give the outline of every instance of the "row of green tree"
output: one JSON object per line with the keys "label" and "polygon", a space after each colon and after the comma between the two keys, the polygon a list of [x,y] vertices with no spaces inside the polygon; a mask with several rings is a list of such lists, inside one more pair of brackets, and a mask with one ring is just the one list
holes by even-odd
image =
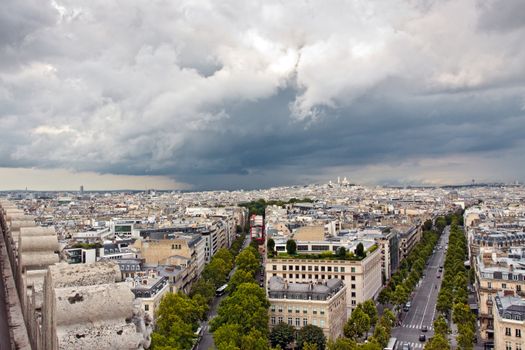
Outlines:
{"label": "row of green tree", "polygon": [[292,198],[287,201],[277,200],[273,200],[267,201],[263,199],[257,199],[259,200],[239,204],[239,206],[248,208],[250,215],[264,215],[266,207],[270,205],[276,205],[282,207],[287,204],[302,203],[308,202],[312,204],[313,200],[309,198],[298,199],[296,198]]}
{"label": "row of green tree", "polygon": [[241,249],[244,239],[244,235],[240,235],[234,241],[229,249],[223,248],[219,249],[204,269],[200,278],[193,284],[189,296],[181,292],[175,293],[167,293],[163,298],[156,313],[156,320],[155,329],[152,335],[152,350],[166,350],[171,349],[182,350],[191,349],[196,339],[195,332],[199,326],[199,322],[206,319],[210,305],[214,298],[216,288],[224,284],[233,266],[235,257]]}
{"label": "row of green tree", "polygon": [[422,277],[427,261],[432,254],[439,237],[438,232],[432,230],[422,232],[422,239],[416,245],[405,259],[401,263],[399,268],[391,277],[386,287],[382,289],[378,297],[378,301],[383,304],[391,304],[398,308],[407,302],[411,293],[419,281]]}
{"label": "row of green tree", "polygon": [[[393,312],[386,307],[381,317],[378,317],[378,312],[375,304],[373,300],[368,300],[363,303],[358,304],[347,321],[344,327],[344,337],[338,339],[334,341],[330,341],[327,346],[328,350],[380,350],[386,347],[390,338],[392,328],[395,324],[396,318]],[[368,337],[369,332],[372,332],[372,336]]]}
{"label": "row of green tree", "polygon": [[452,214],[449,242],[444,265],[444,270],[443,280],[436,304],[436,309],[449,319],[452,315],[452,321],[457,325],[458,329],[457,342],[459,347],[464,350],[473,349],[473,344],[475,337],[475,324],[476,320],[475,316],[471,311],[468,302],[468,291],[469,271],[465,265],[465,261],[468,259],[468,249],[467,240],[463,230],[459,225],[461,222],[461,213]]}
{"label": "row of green tree", "polygon": [[240,252],[235,261],[236,269],[228,285],[229,295],[220,303],[217,316],[210,322],[210,328],[213,333],[215,345],[218,350],[265,350],[269,349],[268,337],[269,333],[268,326],[268,310],[269,304],[264,289],[259,286],[256,281],[256,275],[260,267],[260,256],[257,249],[252,244]]}

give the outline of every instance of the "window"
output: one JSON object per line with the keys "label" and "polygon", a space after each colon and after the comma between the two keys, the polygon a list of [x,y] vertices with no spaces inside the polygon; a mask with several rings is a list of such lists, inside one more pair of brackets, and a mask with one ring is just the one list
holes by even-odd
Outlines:
{"label": "window", "polygon": [[271,318],[271,324],[274,325],[276,324],[276,319],[273,315]]}
{"label": "window", "polygon": [[305,279],[306,277],[306,275],[304,274],[302,274],[302,279]]}
{"label": "window", "polygon": [[293,274],[290,273],[289,276],[290,280],[291,279],[293,278]]}
{"label": "window", "polygon": [[312,266],[308,266],[308,271],[312,271]]}
{"label": "window", "polygon": [[293,269],[293,265],[289,265],[288,268],[291,272]]}
{"label": "window", "polygon": [[313,314],[317,314],[317,308],[313,308],[313,312],[312,310]]}
{"label": "window", "polygon": [[290,306],[288,306],[288,313],[292,313],[293,311],[292,307]]}
{"label": "window", "polygon": [[299,278],[299,274],[297,274],[295,275],[297,279]]}
{"label": "window", "polygon": [[319,271],[319,267],[318,266],[314,266],[314,271]]}
{"label": "window", "polygon": [[512,350],[512,343],[507,341],[505,344],[506,348],[506,350]]}
{"label": "window", "polygon": [[328,266],[327,269],[328,272],[331,272],[332,271],[332,267],[330,266]]}
{"label": "window", "polygon": [[287,266],[285,265],[283,265],[283,270],[286,271],[287,270]]}
{"label": "window", "polygon": [[278,318],[278,323],[282,323],[283,322],[283,318],[284,317],[280,316]]}
{"label": "window", "polygon": [[325,313],[324,308],[321,308],[320,311],[320,315],[324,315]]}
{"label": "window", "polygon": [[149,311],[149,306],[150,305],[146,304],[144,306],[145,311]]}
{"label": "window", "polygon": [[300,307],[296,307],[295,311],[296,313],[300,313]]}
{"label": "window", "polygon": [[283,308],[282,305],[279,305],[278,308],[278,312],[282,313],[283,312]]}
{"label": "window", "polygon": [[324,320],[320,320],[320,327],[323,328],[325,324],[325,321]]}
{"label": "window", "polygon": [[355,284],[351,284],[351,289],[355,289],[356,287],[356,285]]}
{"label": "window", "polygon": [[341,273],[345,272],[345,267],[341,267],[340,270],[340,272],[343,272]]}
{"label": "window", "polygon": [[351,305],[356,305],[356,300],[351,300]]}
{"label": "window", "polygon": [[307,318],[303,318],[303,326],[306,326],[308,323],[308,319]]}
{"label": "window", "polygon": [[505,335],[507,336],[511,336],[511,328],[506,327],[505,330]]}
{"label": "window", "polygon": [[303,264],[303,266],[301,266],[301,270],[304,271],[306,270],[306,268]]}
{"label": "window", "polygon": [[283,278],[287,279],[286,278],[286,275],[287,277],[286,273],[284,273],[282,274]]}
{"label": "window", "polygon": [[502,289],[506,289],[507,288],[506,283],[502,283]]}
{"label": "window", "polygon": [[275,308],[276,310],[275,305],[272,304],[271,307],[271,311],[274,312],[275,312]]}
{"label": "window", "polygon": [[521,330],[520,329],[516,329],[515,332],[515,336],[517,337],[521,337]]}
{"label": "window", "polygon": [[352,282],[353,281],[357,280],[356,279],[356,278],[353,274],[351,277]]}
{"label": "window", "polygon": [[490,289],[492,288],[491,283],[492,282],[487,282],[487,288]]}
{"label": "window", "polygon": [[295,321],[295,325],[296,327],[300,327],[301,323],[301,319],[300,318],[296,318]]}
{"label": "window", "polygon": [[351,267],[351,272],[353,273],[357,272],[355,270],[355,267]]}
{"label": "window", "polygon": [[303,314],[307,314],[308,311],[306,310],[308,310],[307,307],[304,307],[303,310]]}
{"label": "window", "polygon": [[293,325],[293,318],[291,317],[288,318],[288,323],[289,325]]}
{"label": "window", "polygon": [[345,276],[343,275],[339,278],[341,278],[341,280],[345,280]]}
{"label": "window", "polygon": [[312,321],[312,323],[315,327],[317,324],[317,319],[314,318]]}
{"label": "window", "polygon": [[517,284],[519,285],[516,285],[516,291],[520,292],[521,290],[521,285]]}
{"label": "window", "polygon": [[273,265],[272,268],[274,271],[277,270],[277,265]]}
{"label": "window", "polygon": [[321,276],[321,279],[325,279],[325,275],[323,273]]}
{"label": "window", "polygon": [[324,272],[325,270],[325,266],[321,266],[321,271]]}
{"label": "window", "polygon": [[518,350],[522,350],[522,348],[521,343],[516,343],[516,345],[515,349]]}
{"label": "window", "polygon": [[356,292],[351,292],[351,297],[355,297],[354,298],[356,297]]}
{"label": "window", "polygon": [[308,274],[308,279],[312,279],[312,274]]}

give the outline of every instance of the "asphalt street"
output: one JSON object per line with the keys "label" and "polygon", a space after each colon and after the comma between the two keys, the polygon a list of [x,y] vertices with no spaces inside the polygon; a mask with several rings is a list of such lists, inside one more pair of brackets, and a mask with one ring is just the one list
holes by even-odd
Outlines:
{"label": "asphalt street", "polygon": [[[392,330],[392,337],[398,338],[398,348],[400,349],[402,344],[406,343],[410,344],[411,349],[423,349],[425,342],[419,341],[419,335],[425,334],[427,341],[433,334],[433,323],[436,313],[435,308],[438,294],[441,283],[441,278],[436,277],[442,275],[438,267],[443,266],[445,257],[445,247],[448,243],[449,235],[449,227],[447,227],[436,245],[435,253],[430,257],[429,262],[424,272],[424,276],[412,294],[411,301],[411,306],[408,312],[402,312],[400,326],[396,327]],[[420,331],[424,325],[428,328],[427,332]]]}
{"label": "asphalt street", "polygon": [[[210,308],[208,320],[201,323],[202,331],[202,336],[196,348],[198,350],[206,350],[215,348],[212,334],[209,329],[209,323],[213,318],[217,316],[217,310],[219,305],[223,298],[224,298],[228,295],[226,294],[220,297],[215,297]],[[247,247],[250,243],[251,239],[248,233],[244,242],[243,246],[241,250]],[[231,277],[237,268],[235,267],[230,273],[229,277]]]}

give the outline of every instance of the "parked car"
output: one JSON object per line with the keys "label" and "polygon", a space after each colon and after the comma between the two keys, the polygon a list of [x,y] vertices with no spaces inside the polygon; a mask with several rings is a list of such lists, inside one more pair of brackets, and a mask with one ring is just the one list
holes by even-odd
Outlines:
{"label": "parked car", "polygon": [[419,337],[419,341],[424,342],[426,341],[426,335],[424,334],[420,334]]}
{"label": "parked car", "polygon": [[401,348],[401,350],[411,350],[410,344],[406,343],[404,343]]}

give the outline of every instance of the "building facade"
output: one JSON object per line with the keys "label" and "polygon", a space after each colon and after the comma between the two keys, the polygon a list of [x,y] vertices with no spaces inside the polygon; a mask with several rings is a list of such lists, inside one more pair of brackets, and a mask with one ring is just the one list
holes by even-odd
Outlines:
{"label": "building facade", "polygon": [[321,328],[328,339],[335,340],[343,334],[343,328],[346,321],[346,287],[342,281],[338,279],[330,279],[323,282],[315,284],[311,282],[301,283],[288,283],[282,277],[274,276],[269,280],[268,287],[268,294],[270,305],[270,328],[282,322],[287,323],[298,329],[309,324],[317,326]]}
{"label": "building facade", "polygon": [[307,282],[318,283],[323,283],[328,280],[333,279],[340,279],[346,286],[346,299],[347,313],[349,316],[357,304],[376,297],[382,285],[381,276],[381,254],[378,248],[361,260],[338,260],[334,257],[333,259],[299,259],[271,258],[267,259],[265,267],[267,285],[272,277],[280,277],[288,283],[303,283]]}

